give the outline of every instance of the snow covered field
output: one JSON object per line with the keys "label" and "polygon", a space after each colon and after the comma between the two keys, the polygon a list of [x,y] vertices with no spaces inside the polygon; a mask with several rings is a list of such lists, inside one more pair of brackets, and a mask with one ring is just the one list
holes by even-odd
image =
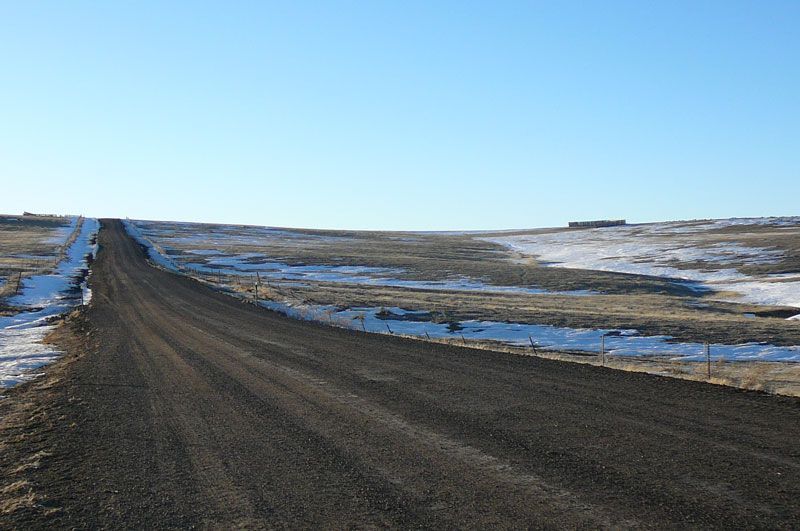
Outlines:
{"label": "snow covered field", "polygon": [[[800,272],[785,274],[746,274],[739,271],[742,266],[755,266],[779,263],[785,256],[785,250],[747,245],[736,241],[737,235],[719,231],[731,227],[769,227],[777,231],[800,230],[800,217],[786,218],[742,218],[701,222],[673,222],[575,230],[543,234],[492,236],[481,239],[503,245],[516,252],[536,258],[542,265],[657,276],[692,282],[700,289],[734,293],[720,298],[735,302],[800,307]],[[758,241],[752,237],[748,241]]]}
{"label": "snow covered field", "polygon": [[0,317],[0,388],[12,386],[36,376],[35,370],[57,358],[61,354],[41,341],[53,327],[47,323],[50,318],[64,313],[82,301],[87,302],[91,295],[83,280],[83,273],[87,267],[87,256],[96,252],[95,237],[99,227],[97,219],[83,219],[80,231],[75,240],[67,249],[64,257],[52,273],[23,278],[20,294],[8,298],[6,302],[23,310],[13,315]]}

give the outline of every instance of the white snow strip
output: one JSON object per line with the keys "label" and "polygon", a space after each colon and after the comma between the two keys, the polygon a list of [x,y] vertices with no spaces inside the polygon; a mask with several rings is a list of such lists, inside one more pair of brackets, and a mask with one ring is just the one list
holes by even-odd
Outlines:
{"label": "white snow strip", "polygon": [[[299,305],[288,302],[264,301],[263,306],[296,318],[325,322],[353,329],[362,329],[362,315],[365,331],[377,333],[390,333],[421,337],[475,340],[489,340],[517,346],[528,346],[532,340],[538,350],[571,351],[600,353],[601,337],[605,336],[604,343],[606,353],[615,356],[657,356],[674,360],[703,361],[705,357],[704,344],[689,342],[673,342],[669,336],[642,336],[633,330],[577,329],[544,325],[471,320],[457,323],[460,329],[452,329],[450,325],[421,320],[382,319],[378,317],[379,308],[356,308],[340,311],[330,306]],[[737,345],[714,344],[710,346],[712,360],[723,359],[727,361],[765,361],[800,362],[800,346],[778,346],[750,343]],[[386,308],[394,315],[418,314],[418,319],[424,319],[424,312],[415,312],[397,308]]]}
{"label": "white snow strip", "polygon": [[69,288],[75,284],[75,279],[80,276],[86,265],[86,255],[92,252],[92,245],[90,241],[96,234],[99,227],[98,221],[94,219],[85,219],[77,238],[67,251],[65,257],[51,274],[39,275],[23,278],[21,288],[21,293],[7,299],[7,303],[12,306],[27,308],[37,308],[52,305],[69,296]]}
{"label": "white snow strip", "polygon": [[124,220],[123,224],[126,230],[136,241],[147,249],[150,260],[164,268],[175,272],[179,272],[179,268],[176,263],[154,244],[149,238],[145,236],[135,223],[129,220]]}
{"label": "white snow strip", "polygon": [[47,243],[63,245],[75,229],[77,223],[80,218],[77,216],[70,216],[66,224],[54,229],[53,234],[46,241]]}
{"label": "white snow strip", "polygon": [[85,287],[77,284],[87,266],[87,255],[96,253],[96,244],[92,243],[99,227],[97,220],[86,218],[83,223],[80,233],[74,243],[68,249],[65,257],[58,265],[54,273],[50,275],[39,275],[23,279],[22,292],[8,300],[9,304],[29,309],[10,316],[0,317],[0,388],[12,386],[37,376],[33,371],[57,358],[61,353],[50,346],[43,344],[42,340],[53,327],[47,324],[49,319],[64,313],[81,302],[80,293]]}

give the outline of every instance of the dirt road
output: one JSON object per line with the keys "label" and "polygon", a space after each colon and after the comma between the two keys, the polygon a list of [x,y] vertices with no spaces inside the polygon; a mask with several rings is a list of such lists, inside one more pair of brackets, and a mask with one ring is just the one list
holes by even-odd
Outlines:
{"label": "dirt road", "polygon": [[[791,527],[800,523],[800,401],[677,380],[341,330],[295,321],[214,292],[194,281],[152,268],[117,221],[106,221],[99,237],[101,247],[92,278],[94,297],[90,310],[70,321],[62,342],[83,353],[54,367],[48,377],[13,391],[1,402],[0,469],[27,486],[8,489],[0,527],[345,527]],[[15,506],[9,492],[19,492]]]}

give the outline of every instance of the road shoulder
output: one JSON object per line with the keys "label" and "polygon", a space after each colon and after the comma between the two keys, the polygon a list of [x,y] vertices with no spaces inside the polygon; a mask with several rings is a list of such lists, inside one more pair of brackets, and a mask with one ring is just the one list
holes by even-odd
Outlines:
{"label": "road shoulder", "polygon": [[37,522],[41,522],[54,516],[62,510],[56,500],[49,498],[40,481],[40,473],[57,462],[63,449],[58,446],[63,434],[71,429],[71,421],[67,410],[70,404],[69,383],[75,365],[93,345],[92,333],[83,308],[69,313],[47,338],[47,342],[57,346],[65,353],[59,360],[42,368],[43,375],[3,392],[4,398],[0,400],[0,479],[0,521],[5,525],[23,528]]}

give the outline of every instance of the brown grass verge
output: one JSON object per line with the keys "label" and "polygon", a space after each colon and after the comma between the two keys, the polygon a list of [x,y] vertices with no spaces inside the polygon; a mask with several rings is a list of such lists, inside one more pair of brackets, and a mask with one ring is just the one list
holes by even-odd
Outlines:
{"label": "brown grass verge", "polygon": [[32,479],[31,473],[43,465],[57,453],[56,449],[45,446],[38,434],[54,429],[55,425],[63,421],[54,410],[51,403],[63,391],[68,368],[81,357],[92,339],[81,309],[71,312],[45,340],[49,343],[54,343],[66,352],[62,357],[45,368],[42,376],[2,392],[5,397],[0,400],[0,517],[25,509],[33,509],[47,514],[59,510],[44,497]]}

